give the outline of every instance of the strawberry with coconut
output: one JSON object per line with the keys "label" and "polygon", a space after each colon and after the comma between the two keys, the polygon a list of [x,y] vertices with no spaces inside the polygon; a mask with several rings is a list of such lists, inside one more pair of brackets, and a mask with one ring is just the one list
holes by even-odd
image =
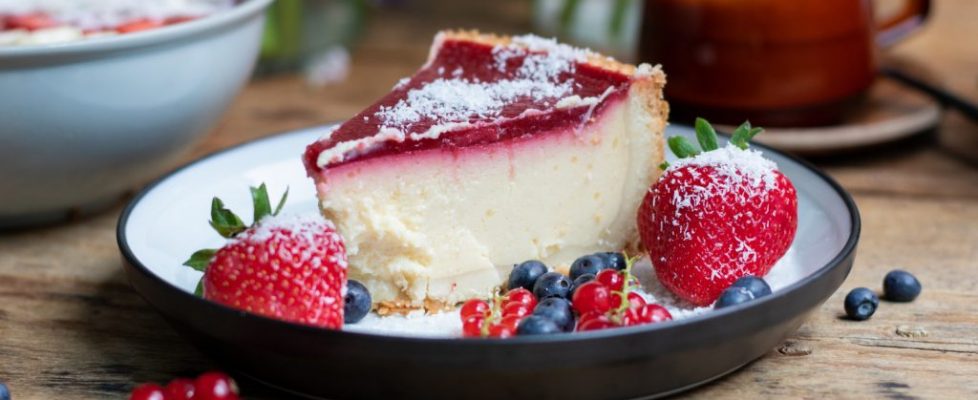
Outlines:
{"label": "strawberry with coconut", "polygon": [[210,224],[221,236],[230,239],[221,249],[207,249],[196,251],[184,265],[205,272],[197,288],[197,294],[207,299],[238,309],[277,319],[331,329],[341,329],[344,322],[344,307],[363,305],[363,301],[347,302],[347,259],[343,241],[331,223],[319,217],[278,216],[287,198],[287,191],[273,210],[266,187],[262,185],[251,189],[254,211],[254,223],[247,227],[236,214],[226,208],[220,199],[213,198]]}
{"label": "strawberry with coconut", "polygon": [[706,306],[717,300],[721,293],[739,279],[748,276],[763,277],[788,250],[795,236],[798,220],[798,203],[796,189],[771,160],[764,158],[760,152],[750,149],[747,142],[763,130],[745,123],[735,130],[729,143],[724,147],[718,147],[716,132],[706,120],[697,119],[695,129],[700,149],[682,137],[673,137],[668,140],[669,147],[679,159],[671,165],[665,164],[663,176],[649,190],[638,212],[637,222],[642,242],[647,250],[659,281],[677,296],[699,306]]}

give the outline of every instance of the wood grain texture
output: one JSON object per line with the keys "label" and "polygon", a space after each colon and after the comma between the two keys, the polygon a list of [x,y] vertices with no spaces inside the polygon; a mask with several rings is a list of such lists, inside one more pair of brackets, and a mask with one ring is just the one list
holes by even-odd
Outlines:
{"label": "wood grain texture", "polygon": [[[926,135],[864,153],[816,161],[853,193],[863,215],[864,229],[853,273],[843,286],[786,344],[732,375],[685,395],[694,398],[957,398],[978,399],[978,217],[978,170],[972,163],[949,156],[939,145],[935,135]],[[109,212],[58,226],[0,234],[0,379],[9,385],[16,399],[92,399],[123,398],[133,384],[195,374],[216,367],[181,339],[129,287],[122,273],[114,232],[119,206]],[[528,6],[520,0],[497,2],[448,2],[449,7],[418,1],[415,9],[386,9],[372,14],[365,36],[354,50],[352,70],[348,81],[321,89],[310,89],[298,76],[280,76],[255,80],[238,99],[217,130],[188,157],[187,161],[224,147],[277,132],[343,119],[361,109],[422,63],[433,31],[443,27],[472,27],[508,33],[528,31]],[[970,39],[978,36],[978,2],[967,0],[937,1],[931,26],[893,51],[902,57],[913,57],[937,72],[951,88],[977,101],[978,53]],[[924,284],[924,293],[912,304],[883,303],[873,319],[859,323],[840,319],[842,298],[849,289],[860,286],[879,289],[883,275],[896,266],[913,271]],[[978,127],[952,116],[942,124],[942,134],[978,135]],[[250,399],[273,399],[285,396],[246,381],[243,389]],[[927,336],[897,334],[899,327],[905,331],[924,330]]]}

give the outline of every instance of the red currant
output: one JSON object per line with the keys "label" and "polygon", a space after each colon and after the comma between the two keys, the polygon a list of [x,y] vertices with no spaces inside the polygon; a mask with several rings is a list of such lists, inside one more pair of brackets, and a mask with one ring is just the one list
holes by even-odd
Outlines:
{"label": "red currant", "polygon": [[473,315],[464,319],[463,324],[463,336],[468,337],[482,337],[482,329],[485,318],[483,315]]}
{"label": "red currant", "polygon": [[608,288],[613,291],[622,291],[624,286],[624,275],[618,271],[611,269],[607,269],[599,272],[596,276],[596,280]]}
{"label": "red currant", "polygon": [[524,304],[518,303],[510,303],[503,308],[502,313],[503,317],[511,316],[522,317],[531,314],[533,309]]}
{"label": "red currant", "polygon": [[166,400],[190,400],[194,399],[195,388],[193,380],[184,378],[177,378],[168,383],[164,389]]}
{"label": "red currant", "polygon": [[219,372],[207,372],[197,377],[195,381],[195,391],[194,400],[239,400],[237,385],[234,380],[226,374]]}
{"label": "red currant", "polygon": [[494,324],[489,327],[489,336],[496,338],[506,338],[510,337],[514,335],[516,330],[514,327],[511,327],[507,324],[501,323]]}
{"label": "red currant", "polygon": [[464,321],[469,317],[475,315],[486,316],[490,311],[490,305],[485,301],[478,299],[470,299],[463,304],[460,311],[460,318]]}
{"label": "red currant", "polygon": [[577,326],[577,331],[585,331],[600,330],[614,327],[615,325],[606,315],[599,313],[590,313],[582,316],[580,321]]}
{"label": "red currant", "polygon": [[[629,292],[627,296],[629,303],[629,309],[635,309],[643,307],[646,305],[646,302],[642,296],[634,292]],[[621,304],[621,297],[619,293],[612,293],[610,299],[611,309],[618,309]]]}
{"label": "red currant", "polygon": [[145,383],[134,388],[130,395],[129,400],[163,400],[167,398],[162,387],[154,383]]}
{"label": "red currant", "polygon": [[577,288],[573,296],[572,303],[573,307],[579,314],[583,315],[592,312],[602,313],[607,312],[611,307],[610,298],[610,292],[608,288],[600,283],[595,281],[591,281]]}
{"label": "red currant", "polygon": [[672,320],[672,316],[670,312],[664,307],[660,305],[656,304],[649,304],[642,307],[643,313],[643,321],[655,323],[667,321]]}
{"label": "red currant", "polygon": [[507,294],[504,303],[504,307],[513,303],[518,303],[526,305],[532,310],[537,303],[537,300],[533,293],[524,288],[518,288],[511,290]]}

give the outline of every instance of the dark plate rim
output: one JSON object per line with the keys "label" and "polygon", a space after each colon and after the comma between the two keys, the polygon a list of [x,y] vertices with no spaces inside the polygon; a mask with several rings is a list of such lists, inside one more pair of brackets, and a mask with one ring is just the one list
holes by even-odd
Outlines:
{"label": "dark plate rim", "polygon": [[[194,304],[218,312],[285,330],[293,330],[306,334],[316,334],[324,336],[336,335],[377,341],[408,344],[415,343],[473,347],[517,346],[536,343],[556,343],[598,340],[644,333],[651,331],[670,331],[757,307],[787,296],[800,287],[818,279],[841,265],[854,254],[861,232],[861,218],[853,197],[837,182],[827,174],[806,160],[759,143],[751,143],[752,147],[776,154],[799,165],[827,183],[845,205],[850,217],[851,226],[848,239],[842,249],[824,265],[808,276],[770,295],[754,301],[704,313],[679,320],[673,320],[661,323],[569,334],[517,337],[503,339],[489,338],[478,340],[454,338],[386,335],[326,329],[289,322],[242,311],[198,297],[179,288],[150,271],[135,255],[129,246],[125,231],[130,215],[139,204],[141,200],[158,186],[172,177],[211,159],[244,147],[290,135],[308,134],[311,130],[324,129],[338,123],[330,123],[317,126],[278,132],[212,152],[176,168],[145,186],[126,205],[119,218],[116,229],[117,243],[124,260],[136,271],[154,283],[190,301]],[[134,287],[137,293],[153,306],[158,307]]]}

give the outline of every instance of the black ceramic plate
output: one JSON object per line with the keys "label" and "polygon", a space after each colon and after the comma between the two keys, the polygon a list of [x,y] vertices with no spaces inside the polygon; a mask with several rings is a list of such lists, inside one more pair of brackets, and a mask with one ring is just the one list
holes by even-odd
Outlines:
{"label": "black ceramic plate", "polygon": [[[860,228],[858,212],[850,196],[833,180],[803,162],[758,145],[794,183],[799,193],[799,231],[790,253],[798,260],[787,280],[775,286],[775,293],[753,302],[664,323],[583,333],[501,339],[416,338],[325,330],[283,322],[238,311],[195,297],[191,293],[200,274],[179,265],[192,251],[221,243],[207,225],[209,199],[217,194],[234,209],[249,210],[246,187],[267,181],[273,194],[291,187],[290,211],[316,209],[312,184],[305,176],[299,157],[305,145],[318,137],[319,130],[306,130],[274,136],[218,152],[167,175],[141,192],[124,211],[118,224],[118,240],[127,273],[133,287],[180,332],[204,351],[236,371],[292,392],[323,398],[533,399],[644,398],[661,396],[694,387],[731,372],[766,353],[795,331],[811,313],[840,286],[851,268]],[[671,127],[669,135],[693,135],[687,127]]]}

